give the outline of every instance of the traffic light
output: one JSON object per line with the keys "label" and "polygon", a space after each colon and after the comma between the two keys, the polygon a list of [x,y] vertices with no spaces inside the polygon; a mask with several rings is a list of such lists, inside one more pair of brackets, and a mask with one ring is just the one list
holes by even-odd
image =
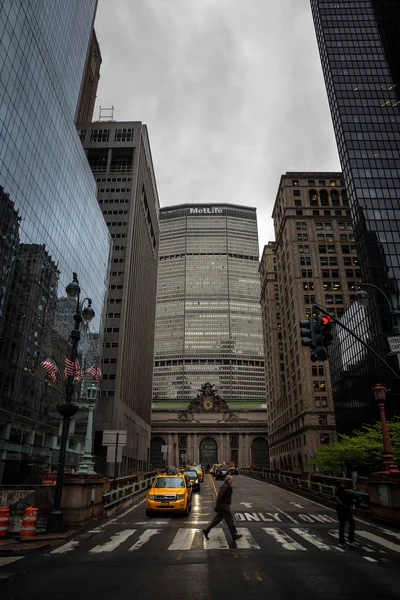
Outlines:
{"label": "traffic light", "polygon": [[325,315],[321,317],[320,318],[320,325],[322,338],[322,342],[324,346],[328,346],[332,344],[333,339],[332,330],[332,320],[330,316],[329,315]]}
{"label": "traffic light", "polygon": [[306,320],[300,321],[300,326],[302,342],[302,346],[306,346],[313,349],[314,347],[314,323],[313,319],[311,317]]}

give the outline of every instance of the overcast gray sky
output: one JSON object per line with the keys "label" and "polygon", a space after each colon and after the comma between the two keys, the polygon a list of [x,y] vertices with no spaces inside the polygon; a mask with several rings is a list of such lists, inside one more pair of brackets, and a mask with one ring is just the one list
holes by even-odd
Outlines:
{"label": "overcast gray sky", "polygon": [[148,128],[161,207],[181,203],[234,203],[257,207],[260,247],[274,239],[272,211],[281,174],[288,171],[340,170],[336,147],[312,21],[309,0],[100,0],[95,24],[103,59],[100,82],[94,117],[98,119],[98,108],[114,105],[114,120],[144,121]]}

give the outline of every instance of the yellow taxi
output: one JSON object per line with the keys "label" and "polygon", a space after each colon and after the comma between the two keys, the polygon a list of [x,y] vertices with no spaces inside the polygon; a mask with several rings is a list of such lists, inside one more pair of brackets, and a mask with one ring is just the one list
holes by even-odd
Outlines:
{"label": "yellow taxi", "polygon": [[199,481],[202,482],[203,482],[204,476],[202,465],[198,464],[194,464],[196,465],[189,466],[188,465],[187,470],[196,470],[197,474],[198,472]]}
{"label": "yellow taxi", "polygon": [[151,516],[160,511],[170,511],[182,513],[186,516],[190,514],[192,491],[192,484],[187,476],[181,473],[172,475],[164,473],[155,478],[152,486],[148,492],[146,498],[146,516]]}

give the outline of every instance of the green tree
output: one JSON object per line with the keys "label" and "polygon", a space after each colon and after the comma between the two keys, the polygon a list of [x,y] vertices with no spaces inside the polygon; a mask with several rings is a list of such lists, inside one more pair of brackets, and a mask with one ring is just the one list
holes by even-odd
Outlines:
{"label": "green tree", "polygon": [[[345,465],[348,470],[354,470],[371,473],[380,470],[384,452],[383,447],[382,430],[380,421],[370,425],[364,425],[358,430],[354,431],[352,436],[340,435],[338,442],[320,448],[313,459],[308,464],[317,465],[320,471],[339,473]],[[396,461],[400,458],[400,418],[396,418],[388,422],[388,427],[393,454]]]}

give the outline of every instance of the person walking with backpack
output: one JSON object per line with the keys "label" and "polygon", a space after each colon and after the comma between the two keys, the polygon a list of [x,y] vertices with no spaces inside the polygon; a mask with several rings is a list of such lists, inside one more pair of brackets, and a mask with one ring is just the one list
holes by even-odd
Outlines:
{"label": "person walking with backpack", "polygon": [[232,488],[233,478],[230,474],[225,477],[224,483],[219,490],[218,497],[217,495],[215,510],[217,514],[208,526],[207,528],[202,530],[204,535],[207,540],[209,539],[208,535],[211,529],[224,520],[226,523],[232,536],[233,542],[239,539],[243,536],[237,533],[237,530],[233,518],[231,510],[231,501],[233,490]]}

